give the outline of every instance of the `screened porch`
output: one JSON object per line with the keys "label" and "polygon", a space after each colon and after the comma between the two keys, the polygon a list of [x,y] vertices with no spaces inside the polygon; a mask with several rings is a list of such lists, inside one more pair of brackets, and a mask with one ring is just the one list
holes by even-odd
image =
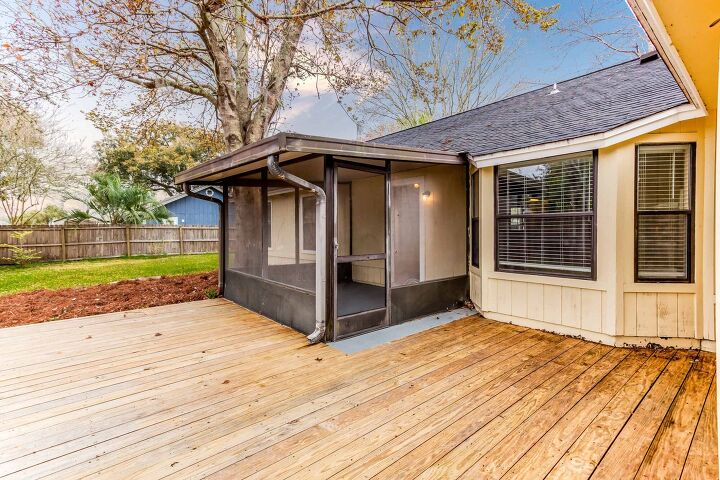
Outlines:
{"label": "screened porch", "polygon": [[[452,307],[468,299],[467,254],[467,167],[464,159],[454,154],[286,134],[250,146],[220,159],[218,164],[203,164],[205,171],[189,171],[184,183],[220,184],[225,192],[223,232],[224,297],[307,334],[316,329],[319,314],[324,319],[326,340],[334,340],[399,323]],[[279,170],[268,169],[268,161],[275,161]]]}

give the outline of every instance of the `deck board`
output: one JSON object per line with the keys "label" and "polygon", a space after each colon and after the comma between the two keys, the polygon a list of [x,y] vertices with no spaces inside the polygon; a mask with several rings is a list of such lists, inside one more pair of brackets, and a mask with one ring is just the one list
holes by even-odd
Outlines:
{"label": "deck board", "polygon": [[5,478],[259,478],[699,478],[718,477],[715,354],[683,351],[614,348],[475,317],[469,317],[349,356],[325,345],[308,345],[302,335],[231,303],[220,299],[67,320],[0,330],[0,477]]}

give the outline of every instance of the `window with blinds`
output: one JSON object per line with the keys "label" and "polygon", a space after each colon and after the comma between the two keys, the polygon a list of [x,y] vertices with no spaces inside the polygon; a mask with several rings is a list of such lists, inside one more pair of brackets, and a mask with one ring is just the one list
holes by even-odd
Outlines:
{"label": "window with blinds", "polygon": [[638,147],[636,163],[636,281],[669,282],[689,282],[691,278],[692,198],[692,146],[687,144],[679,145],[643,145]]}
{"label": "window with blinds", "polygon": [[479,249],[480,239],[479,218],[480,214],[479,183],[479,171],[475,171],[471,176],[471,225],[471,237],[472,241],[471,252],[471,264],[476,267],[479,267]]}
{"label": "window with blinds", "polygon": [[595,273],[595,160],[592,152],[570,156],[496,167],[496,270],[529,273],[592,279]]}

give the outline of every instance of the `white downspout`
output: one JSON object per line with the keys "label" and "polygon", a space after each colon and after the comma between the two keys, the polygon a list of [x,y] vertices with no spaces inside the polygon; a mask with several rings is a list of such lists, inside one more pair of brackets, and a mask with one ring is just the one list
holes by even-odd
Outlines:
{"label": "white downspout", "polygon": [[316,317],[315,330],[307,338],[311,344],[317,343],[323,340],[326,328],[326,259],[327,255],[326,248],[326,195],[323,189],[318,186],[285,171],[279,166],[277,155],[269,155],[267,161],[268,170],[270,174],[292,185],[309,190],[315,194],[316,202],[316,251],[315,298],[315,313]]}

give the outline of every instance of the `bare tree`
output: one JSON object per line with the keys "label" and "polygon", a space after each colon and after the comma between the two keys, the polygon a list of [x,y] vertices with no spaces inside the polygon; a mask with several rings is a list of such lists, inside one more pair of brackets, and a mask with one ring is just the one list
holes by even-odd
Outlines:
{"label": "bare tree", "polygon": [[514,54],[514,50],[504,47],[493,49],[482,46],[470,49],[452,37],[435,35],[428,39],[418,39],[409,35],[397,38],[399,55],[383,59],[379,68],[384,79],[370,95],[360,99],[354,115],[356,122],[366,128],[367,136],[371,137],[414,126],[471,109],[509,95],[516,89],[517,84],[507,81],[502,74]]}
{"label": "bare tree", "polygon": [[630,58],[636,58],[651,49],[651,43],[630,10],[624,2],[620,2],[616,5],[600,0],[593,0],[578,6],[577,14],[564,21],[559,21],[553,29],[564,38],[563,47],[571,47],[586,44],[594,44],[602,47],[596,60],[603,65],[609,56],[624,56]]}
{"label": "bare tree", "polygon": [[73,84],[99,95],[114,107],[128,97],[134,99],[127,113],[192,114],[204,119],[217,117],[227,149],[233,149],[264,137],[281,107],[292,99],[292,81],[320,77],[326,79],[339,97],[367,86],[380,59],[393,55],[387,38],[407,31],[419,36],[441,32],[453,36],[468,45],[497,50],[503,43],[503,24],[497,21],[499,11],[509,12],[518,27],[536,25],[545,30],[553,26],[556,7],[536,8],[525,0],[493,0],[478,2],[435,0],[395,0],[379,2],[368,0],[205,0],[76,0],[64,3],[53,0],[30,0],[6,4],[5,9],[13,19],[9,46],[31,69],[51,65],[58,71],[41,86],[46,90],[62,90]]}
{"label": "bare tree", "polygon": [[83,169],[82,161],[78,154],[79,148],[67,142],[64,135],[51,120],[42,119],[16,106],[10,108],[0,108],[0,208],[11,224],[17,224],[31,222],[34,215],[38,214],[50,194],[67,188]]}

